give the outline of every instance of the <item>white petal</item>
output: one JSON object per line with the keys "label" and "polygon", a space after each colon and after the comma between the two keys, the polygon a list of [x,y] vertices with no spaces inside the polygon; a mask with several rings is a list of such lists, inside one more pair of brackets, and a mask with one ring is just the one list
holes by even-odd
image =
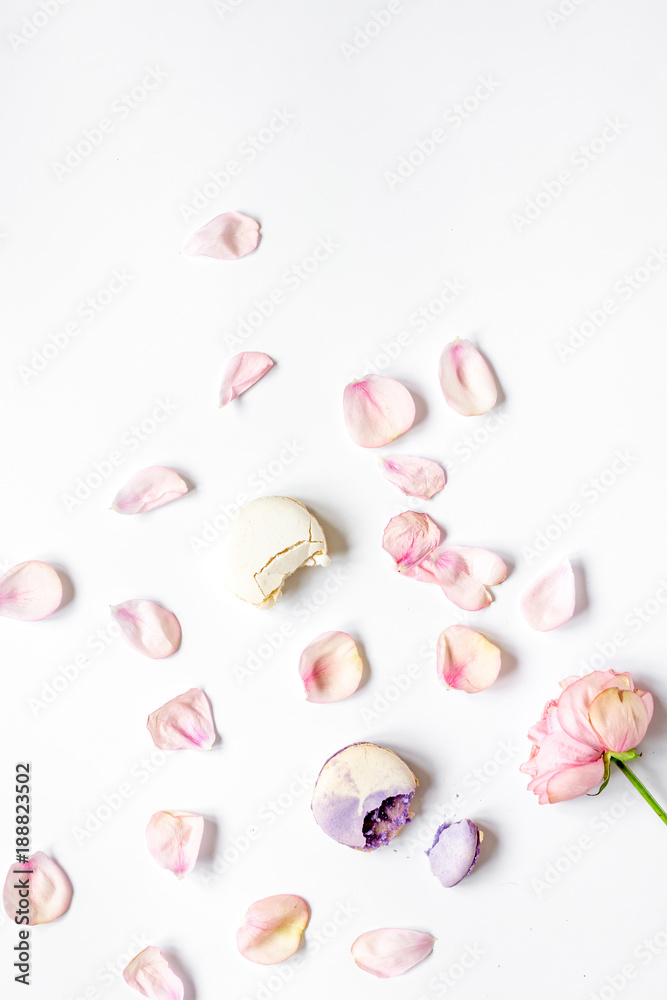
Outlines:
{"label": "white petal", "polygon": [[565,559],[561,563],[538,578],[523,595],[521,602],[521,609],[529,625],[535,630],[543,632],[553,630],[568,621],[574,613],[576,596],[574,574],[569,560]]}

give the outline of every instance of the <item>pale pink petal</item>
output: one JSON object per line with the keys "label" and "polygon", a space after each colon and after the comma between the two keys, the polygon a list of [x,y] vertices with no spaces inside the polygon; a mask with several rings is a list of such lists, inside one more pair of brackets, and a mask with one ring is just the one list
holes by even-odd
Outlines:
{"label": "pale pink petal", "polygon": [[146,828],[146,838],[149,851],[160,867],[171,871],[180,879],[191,872],[194,868],[197,860],[204,830],[204,820],[201,815],[180,811],[160,811],[153,814]]}
{"label": "pale pink petal", "polygon": [[449,406],[462,415],[480,415],[491,409],[497,403],[497,386],[493,375],[486,361],[470,341],[457,339],[445,348],[440,359],[439,376],[443,393]]}
{"label": "pale pink petal", "polygon": [[135,599],[111,607],[112,614],[118,624],[125,639],[135,650],[150,658],[160,659],[168,657],[178,650],[181,642],[181,625],[173,613],[152,601],[143,599]]}
{"label": "pale pink petal", "polygon": [[56,571],[50,565],[40,561],[32,560],[12,566],[0,579],[0,616],[25,621],[37,621],[45,618],[58,609],[62,600],[62,583]]}
{"label": "pale pink petal", "polygon": [[182,982],[173,972],[164,956],[159,949],[153,946],[149,946],[137,955],[126,967],[123,971],[123,977],[127,985],[134,989],[150,1000],[183,1000],[184,994],[184,987]]}
{"label": "pale pink petal", "polygon": [[353,694],[358,688],[363,672],[363,664],[355,642],[347,633],[339,631],[330,631],[322,634],[308,644],[302,652],[299,663],[299,672],[305,687],[307,701],[314,703],[328,703],[342,700]]}
{"label": "pale pink petal", "polygon": [[414,456],[392,455],[385,455],[380,458],[380,467],[385,478],[398,487],[404,494],[424,499],[429,499],[442,490],[446,483],[446,475],[444,469],[436,463],[430,460]]}
{"label": "pale pink petal", "polygon": [[441,530],[428,515],[413,511],[406,511],[390,519],[384,531],[382,541],[382,547],[394,560],[399,572],[405,572],[416,566],[438,546],[441,536]]}
{"label": "pale pink petal", "polygon": [[462,546],[439,546],[424,558],[418,565],[419,580],[437,583],[452,602],[461,609],[469,611],[480,610],[492,603],[492,597],[487,587],[499,584],[505,579],[507,570],[506,565],[500,557],[490,551],[476,547]]}
{"label": "pale pink petal", "polygon": [[259,242],[259,222],[237,211],[231,211],[217,216],[194,233],[187,242],[182,252],[187,255],[201,255],[223,260],[239,259],[255,250]]}
{"label": "pale pink petal", "polygon": [[343,409],[345,422],[350,436],[355,443],[365,448],[376,448],[387,444],[412,427],[415,416],[415,403],[410,393],[400,382],[385,376],[369,374],[363,380],[350,383],[345,387],[343,398]]}
{"label": "pale pink petal", "polygon": [[554,568],[545,573],[532,584],[523,596],[521,602],[521,609],[529,625],[535,630],[543,632],[552,630],[562,625],[572,617],[575,607],[575,580],[573,571],[569,560],[565,559]]}
{"label": "pale pink petal", "polygon": [[351,952],[355,962],[359,968],[379,978],[388,978],[402,974],[423,961],[431,952],[436,939],[430,934],[402,928],[383,928],[362,933],[352,944]]}
{"label": "pale pink petal", "polygon": [[223,407],[243,393],[261,379],[274,364],[273,360],[266,354],[259,352],[243,352],[230,359],[224,373],[220,393],[220,407]]}
{"label": "pale pink petal", "polygon": [[[68,877],[59,865],[43,852],[39,851],[28,857],[28,862],[17,862],[10,867],[4,884],[3,897],[4,908],[7,915],[21,925],[31,926],[50,922],[56,920],[68,910],[72,899],[73,889]],[[20,920],[24,915],[28,917],[28,921]]]}
{"label": "pale pink petal", "polygon": [[638,693],[613,687],[609,687],[597,695],[590,706],[589,717],[592,726],[606,750],[620,753],[636,748],[646,734],[650,718],[645,699]]}
{"label": "pale pink petal", "polygon": [[141,513],[154,509],[179,498],[188,492],[188,486],[179,474],[167,467],[153,466],[141,470],[128,480],[115,497],[111,509],[126,515]]}
{"label": "pale pink petal", "polygon": [[436,653],[438,679],[447,686],[470,693],[476,693],[489,687],[497,679],[501,665],[501,651],[481,634],[466,626],[454,625],[444,630],[438,639]]}
{"label": "pale pink petal", "polygon": [[192,688],[183,694],[172,699],[148,717],[147,728],[156,747],[163,750],[191,749],[211,750],[216,738],[214,723],[208,699],[200,689]]}
{"label": "pale pink petal", "polygon": [[308,905],[301,897],[290,894],[281,894],[268,897],[255,902],[248,909],[237,932],[237,944],[239,952],[248,960],[261,965],[270,965],[280,963],[291,957],[298,949],[310,916]]}
{"label": "pale pink petal", "polygon": [[559,727],[552,703],[548,704],[545,714],[549,717],[548,732],[539,732],[537,727],[533,727],[528,735],[534,743],[529,760],[520,766],[520,770],[532,777],[527,789],[537,795],[541,804],[567,800],[586,793],[601,783],[604,775],[604,764],[601,757],[601,751],[573,738]]}

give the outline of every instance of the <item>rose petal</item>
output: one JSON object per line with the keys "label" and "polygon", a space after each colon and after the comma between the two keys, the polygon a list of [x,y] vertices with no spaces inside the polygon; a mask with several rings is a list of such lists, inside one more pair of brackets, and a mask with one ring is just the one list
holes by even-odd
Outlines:
{"label": "rose petal", "polygon": [[280,963],[291,957],[298,949],[310,915],[307,903],[300,896],[289,894],[281,894],[268,897],[254,902],[247,911],[237,932],[237,944],[239,952],[247,959],[261,965],[270,965]]}
{"label": "rose petal", "polygon": [[274,364],[273,360],[266,354],[259,352],[243,352],[230,359],[224,373],[220,393],[220,409],[246,391],[264,376]]}
{"label": "rose petal", "polygon": [[501,665],[501,654],[499,648],[488,640],[481,634],[468,627],[460,625],[453,625],[444,630],[439,637],[436,650],[438,679],[447,686],[470,693],[476,693],[489,687],[497,679]]}
{"label": "rose petal", "polygon": [[160,867],[171,871],[180,879],[191,872],[194,868],[197,860],[204,830],[204,820],[202,816],[188,812],[176,811],[160,811],[153,814],[146,828],[146,838],[149,851]]}
{"label": "rose petal", "polygon": [[231,211],[217,216],[194,233],[187,242],[182,252],[187,255],[201,255],[223,260],[239,259],[255,250],[259,242],[259,222],[237,211]]}
{"label": "rose petal", "polygon": [[535,731],[539,727],[534,727],[528,735],[535,741],[529,760],[520,766],[520,771],[532,776],[527,788],[538,796],[540,804],[552,803],[572,799],[588,792],[601,784],[604,773],[604,765],[599,752],[588,745],[573,738],[559,729],[540,735]]}
{"label": "rose petal", "polygon": [[553,630],[568,621],[573,616],[575,605],[575,583],[574,574],[569,560],[565,559],[560,564],[537,579],[524,594],[521,601],[521,609],[529,625],[535,630],[543,632]]}
{"label": "rose petal", "polygon": [[127,985],[151,1000],[183,1000],[184,994],[183,982],[174,974],[164,956],[159,949],[153,946],[149,946],[137,955],[126,967],[123,971],[123,977]]}
{"label": "rose petal", "polygon": [[214,744],[216,736],[212,714],[208,700],[200,689],[193,688],[166,703],[148,717],[147,727],[155,746],[163,750],[193,749],[210,750]]}
{"label": "rose petal", "polygon": [[432,872],[444,887],[452,887],[457,884],[470,873],[478,859],[481,840],[483,836],[476,824],[466,819],[449,825],[445,823],[437,830],[432,847],[426,851]]}
{"label": "rose petal", "polygon": [[352,945],[351,951],[355,962],[359,968],[380,978],[388,978],[402,974],[423,961],[431,952],[436,939],[429,934],[412,930],[397,928],[384,928],[362,933]]}
{"label": "rose petal", "polygon": [[[69,878],[58,864],[43,852],[39,851],[29,857],[26,863],[17,862],[11,866],[6,878],[3,893],[3,901],[5,912],[13,921],[19,914],[26,914],[28,918],[27,925],[32,926],[53,921],[63,915],[70,907],[73,891]],[[22,897],[19,883],[27,880],[28,897]],[[22,905],[22,898],[29,900],[29,907],[27,911]]]}
{"label": "rose petal", "polygon": [[507,568],[503,560],[494,553],[481,548],[466,546],[439,546],[421,561],[413,574],[419,579],[438,584],[451,602],[463,610],[472,611],[480,610],[492,603],[493,599],[487,588],[503,582],[506,576]]}
{"label": "rose petal", "polygon": [[384,531],[382,541],[382,547],[395,561],[398,571],[412,575],[408,571],[421,563],[423,559],[436,549],[440,541],[441,531],[432,519],[426,514],[410,511],[406,511],[390,519]]}
{"label": "rose petal", "polygon": [[179,498],[188,492],[188,486],[179,474],[167,467],[153,466],[141,470],[128,480],[115,497],[111,509],[126,515],[149,511]]}
{"label": "rose petal", "polygon": [[178,650],[181,642],[181,627],[179,621],[172,612],[149,600],[135,599],[111,607],[112,614],[118,624],[125,639],[133,648],[147,657],[159,659],[166,658]]}
{"label": "rose petal", "polygon": [[342,700],[353,694],[358,688],[363,672],[363,664],[356,645],[351,636],[341,631],[330,631],[322,634],[308,644],[302,652],[299,663],[299,672],[304,684],[307,701],[314,703],[328,703]]}
{"label": "rose petal", "polygon": [[387,444],[412,427],[415,416],[415,405],[411,394],[400,382],[385,376],[369,374],[363,380],[350,383],[345,387],[343,398],[343,409],[345,422],[350,436],[355,443],[365,448],[376,448]]}
{"label": "rose petal", "polygon": [[56,571],[50,565],[40,561],[31,560],[11,567],[0,579],[0,616],[25,621],[35,621],[44,619],[58,609],[62,600],[62,583]]}
{"label": "rose petal", "polygon": [[414,456],[392,455],[380,456],[380,467],[385,478],[395,485],[406,495],[425,499],[429,499],[442,490],[446,483],[446,475],[444,469],[433,461]]}
{"label": "rose petal", "polygon": [[608,750],[620,753],[635,748],[645,736],[650,719],[646,703],[639,693],[614,687],[609,687],[596,696],[590,707],[589,716],[591,724],[598,735],[604,747]]}
{"label": "rose petal", "polygon": [[602,691],[612,687],[628,690],[634,690],[634,684],[631,676],[628,672],[617,674],[610,670],[605,671],[594,671],[580,678],[575,678],[563,690],[558,700],[556,712],[559,727],[575,740],[579,741],[593,748],[598,753],[603,753],[605,749],[590,722],[589,711],[594,698]]}
{"label": "rose petal", "polygon": [[442,391],[449,406],[462,415],[480,415],[491,409],[497,403],[497,386],[493,375],[486,361],[470,341],[457,339],[446,347],[440,358],[439,374]]}

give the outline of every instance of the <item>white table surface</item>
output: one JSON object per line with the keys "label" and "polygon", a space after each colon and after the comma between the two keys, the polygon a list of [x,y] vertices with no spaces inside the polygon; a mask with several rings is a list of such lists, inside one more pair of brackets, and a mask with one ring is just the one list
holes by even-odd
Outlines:
{"label": "white table surface", "polygon": [[[147,942],[160,946],[184,976],[187,1000],[290,998],[556,1000],[655,1000],[664,993],[667,946],[664,863],[667,831],[618,773],[600,798],[540,807],[517,768],[529,751],[525,734],[562,677],[601,665],[628,670],[656,696],[656,712],[636,770],[663,803],[667,797],[665,761],[665,299],[667,264],[665,157],[665,10],[659,2],[607,0],[558,0],[338,2],[6,1],[1,19],[4,147],[0,251],[3,281],[1,558],[4,568],[29,558],[47,559],[69,575],[75,596],[42,624],[0,620],[3,701],[0,855],[11,863],[14,763],[33,762],[33,845],[59,860],[76,888],[70,911],[58,922],[33,929],[33,1000],[119,1000],[131,996],[118,971]],[[380,477],[376,455],[352,445],[342,421],[344,383],[372,369],[396,376],[419,397],[420,421],[393,449],[445,462],[450,482],[426,508],[455,543],[484,545],[505,556],[513,570],[487,611],[462,616],[437,589],[397,577],[379,543],[387,519],[411,504]],[[218,528],[244,499],[275,492],[307,502],[327,528],[332,567],[302,571],[273,610],[260,613],[233,600],[219,582]],[[417,816],[391,847],[366,857],[327,840],[309,814],[310,790],[323,760],[355,739],[376,741],[399,752],[420,776]],[[236,952],[235,929],[249,902],[278,891],[302,894],[313,909],[305,946],[291,963],[270,970],[251,965]],[[368,671],[362,689],[344,703],[321,707],[304,702],[296,665],[304,644],[328,628],[350,631],[361,644]],[[480,628],[504,649],[504,669],[495,687],[476,697],[446,691],[435,679],[433,643],[454,620]],[[487,417],[461,418],[444,403],[436,373],[440,351],[455,335],[472,338],[493,363],[505,400]],[[193,685],[209,695],[222,741],[211,754],[155,752],[144,724],[149,712]],[[427,929],[438,938],[432,958],[399,979],[379,981],[355,968],[348,949],[358,933],[383,925]],[[175,611],[183,626],[183,648],[169,661],[149,661],[109,634],[108,605],[150,596]],[[198,870],[181,883],[155,865],[146,850],[143,828],[155,809],[198,811],[211,820]],[[518,613],[519,597],[532,577],[566,555],[577,567],[581,608],[571,622],[552,634],[533,634]],[[486,832],[482,863],[459,887],[445,891],[432,876],[422,852],[444,815],[474,818]],[[230,208],[260,219],[263,236],[257,253],[233,264],[178,255],[192,230]],[[197,487],[185,499],[142,517],[120,517],[107,508],[129,475],[150,464],[173,465]],[[219,413],[216,394],[226,359],[243,348],[267,351],[277,367],[241,400]],[[12,981],[13,924],[2,918],[0,976],[3,998],[29,995]],[[105,819],[92,834],[79,832],[98,810]]]}

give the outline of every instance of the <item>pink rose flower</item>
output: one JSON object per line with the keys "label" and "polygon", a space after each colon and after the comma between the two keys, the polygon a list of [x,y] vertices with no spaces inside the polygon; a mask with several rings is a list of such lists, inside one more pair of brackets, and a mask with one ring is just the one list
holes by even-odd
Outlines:
{"label": "pink rose flower", "polygon": [[595,671],[581,678],[571,677],[560,683],[563,690],[559,698],[546,704],[541,720],[530,729],[528,735],[533,744],[529,760],[519,769],[532,777],[527,789],[538,795],[540,804],[564,801],[589,792],[608,778],[610,756],[623,755],[620,759],[630,759],[635,756],[634,750],[644,737],[653,713],[653,699],[650,693],[636,689],[629,673],[617,673],[609,671]]}

